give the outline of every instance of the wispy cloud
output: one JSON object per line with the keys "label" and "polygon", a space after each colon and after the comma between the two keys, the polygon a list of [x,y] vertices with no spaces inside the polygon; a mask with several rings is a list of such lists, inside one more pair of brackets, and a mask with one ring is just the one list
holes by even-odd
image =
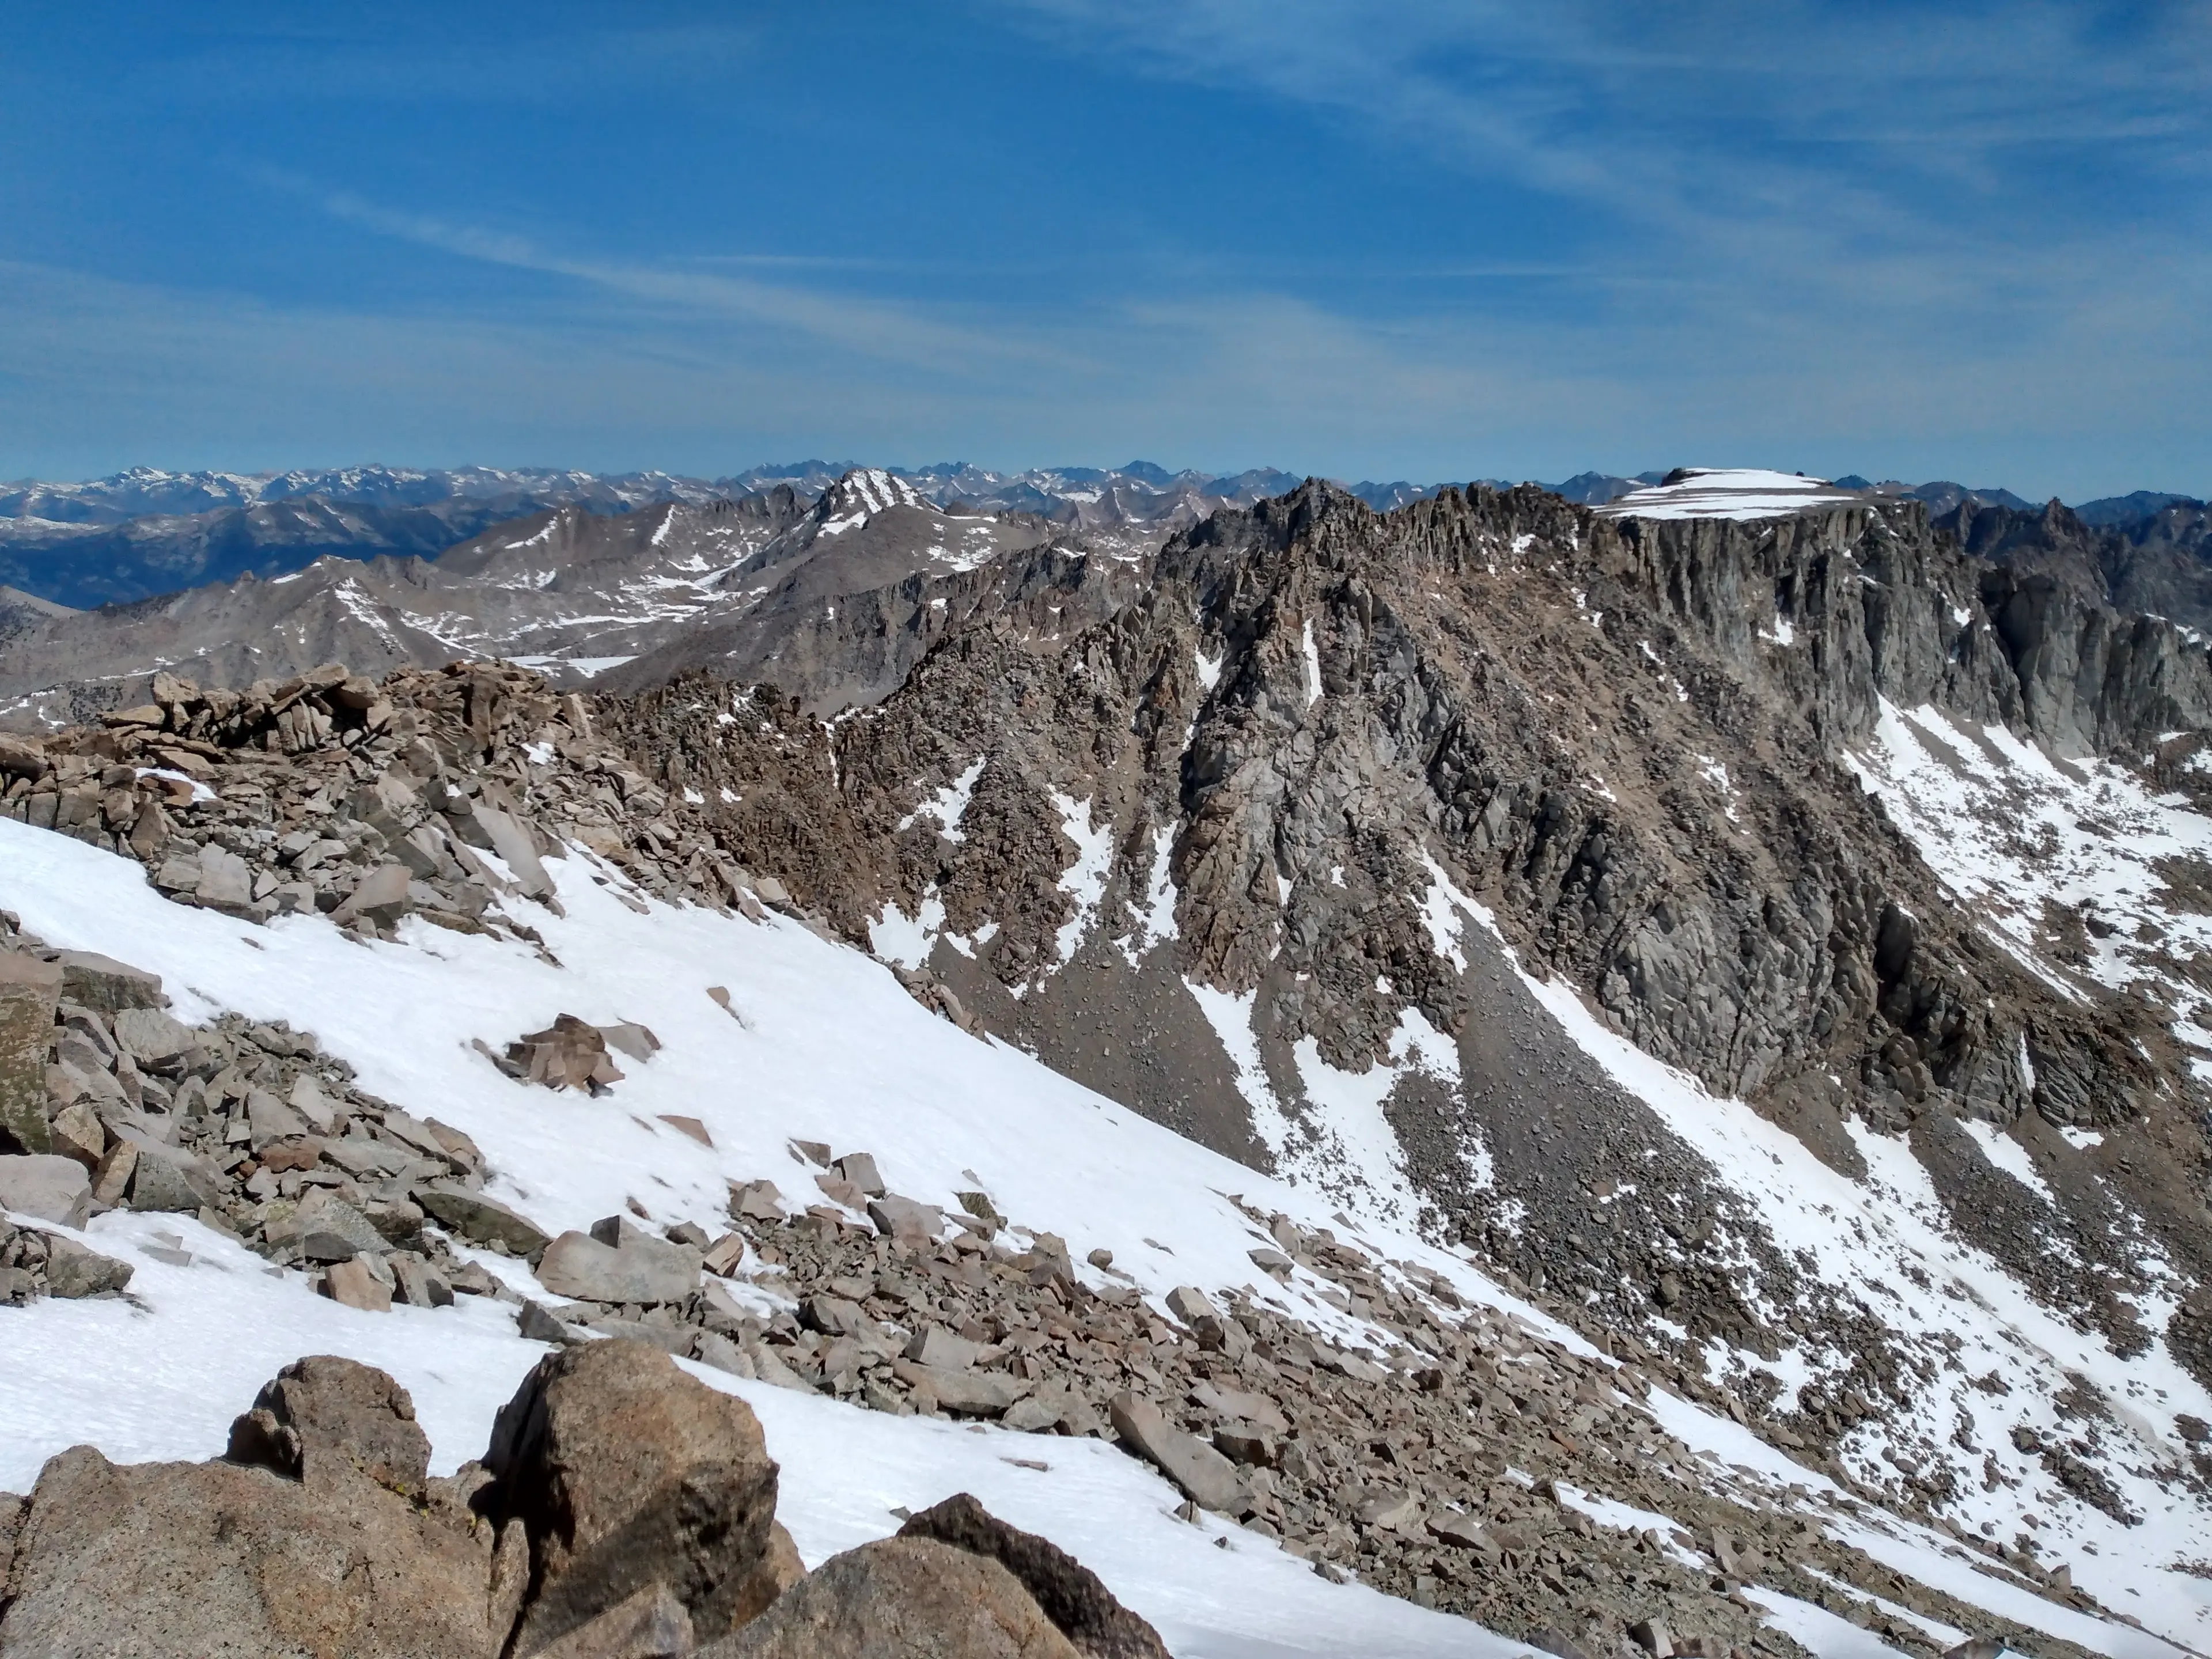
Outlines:
{"label": "wispy cloud", "polygon": [[913,307],[868,298],[679,266],[665,266],[556,252],[522,235],[388,209],[343,190],[313,192],[325,211],[357,226],[474,261],[562,277],[682,313],[720,315],[787,331],[890,363],[942,370],[985,362],[1059,372],[1080,367],[1065,353],[1047,343],[995,328],[972,326],[927,316]]}

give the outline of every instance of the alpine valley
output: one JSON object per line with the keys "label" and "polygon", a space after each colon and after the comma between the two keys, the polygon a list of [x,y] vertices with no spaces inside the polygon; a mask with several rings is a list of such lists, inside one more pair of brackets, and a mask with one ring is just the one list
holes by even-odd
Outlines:
{"label": "alpine valley", "polygon": [[936,1654],[1991,1659],[2212,1653],[2212,566],[2204,503],[2156,495],[2040,508],[2002,490],[1711,469],[1425,487],[1127,468],[1006,474],[804,464],[712,479],[529,471],[131,474],[0,496],[0,1653],[799,1654],[864,1623]]}

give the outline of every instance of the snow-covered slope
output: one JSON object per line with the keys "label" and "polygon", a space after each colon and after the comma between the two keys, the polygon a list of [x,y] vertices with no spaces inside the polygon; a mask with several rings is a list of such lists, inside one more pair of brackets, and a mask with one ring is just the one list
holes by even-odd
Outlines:
{"label": "snow-covered slope", "polygon": [[[398,943],[359,944],[318,916],[257,927],[162,901],[133,864],[62,837],[0,820],[0,901],[49,943],[106,951],[161,973],[187,1020],[228,1009],[315,1030],[373,1091],[466,1131],[499,1175],[491,1190],[555,1230],[635,1206],[656,1221],[717,1225],[732,1182],[796,1176],[793,1136],[872,1152],[894,1189],[935,1203],[979,1185],[1016,1224],[1060,1233],[1076,1260],[1101,1249],[1157,1304],[1176,1284],[1230,1288],[1378,1353],[1398,1345],[1303,1269],[1279,1285],[1249,1255],[1268,1237],[1231,1197],[1356,1241],[1376,1258],[1444,1276],[1468,1304],[1507,1312],[1597,1365],[1613,1362],[1448,1251],[1309,1189],[1257,1175],[927,1013],[875,962],[781,917],[761,922],[626,896],[620,875],[578,850],[551,862],[565,915],[526,905],[547,950],[406,923]],[[1175,1520],[1176,1492],[1108,1445],[879,1414],[702,1372],[752,1401],[786,1472],[783,1515],[809,1560],[895,1528],[894,1504],[914,1508],[960,1488],[1076,1552],[1184,1656],[1501,1654],[1521,1650],[1469,1624],[1322,1579],[1262,1537],[1215,1519]],[[191,1219],[113,1213],[94,1220],[90,1241],[138,1268],[130,1302],[44,1303],[4,1314],[9,1364],[0,1367],[0,1488],[26,1486],[44,1456],[86,1440],[121,1458],[206,1456],[219,1449],[229,1417],[278,1364],[304,1351],[338,1351],[387,1368],[411,1389],[444,1468],[480,1448],[493,1410],[538,1352],[492,1302],[379,1314],[342,1309]],[[1726,1419],[1655,1390],[1650,1409],[1696,1452],[1700,1480],[1753,1506],[1792,1508],[1911,1577],[2089,1650],[2155,1659],[2208,1644],[2202,1581],[2161,1566],[2212,1553],[2201,1520],[2162,1508],[2150,1552],[2139,1534],[2069,1527],[2079,1577],[2149,1626],[2139,1632],[2048,1601],[1944,1537],[1848,1497]],[[1855,1243],[1849,1222],[1878,1222],[1897,1192],[1828,1179],[1749,1114],[1650,1068],[1554,990],[1565,1028],[1776,1206],[1843,1206],[1805,1231],[1844,1273],[1893,1276],[1903,1251],[1940,1248],[1904,1216]],[[539,1026],[557,1012],[649,1023],[665,1047],[605,1099],[551,1093],[507,1079],[471,1046]],[[1988,1279],[1953,1256],[1970,1287],[1954,1318],[1970,1344],[2069,1364],[2084,1347],[1980,1297]],[[1772,1623],[1833,1659],[1887,1651],[1860,1629],[1803,1602],[1756,1590]],[[1673,1525],[1563,1487],[1559,1500],[1613,1525]],[[2159,1409],[2212,1407],[2179,1378]],[[698,1119],[711,1146],[663,1123],[662,1112]],[[519,1262],[479,1258],[528,1288]]]}

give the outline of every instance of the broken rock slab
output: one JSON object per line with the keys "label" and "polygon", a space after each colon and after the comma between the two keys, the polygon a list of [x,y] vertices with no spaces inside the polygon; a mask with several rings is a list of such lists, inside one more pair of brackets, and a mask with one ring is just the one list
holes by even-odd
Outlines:
{"label": "broken rock slab", "polygon": [[126,1009],[159,1009],[167,1006],[161,976],[95,952],[65,950],[57,954],[54,963],[62,971],[62,996],[66,1000],[110,1016]]}
{"label": "broken rock slab", "polygon": [[547,1235],[528,1218],[483,1194],[453,1182],[438,1181],[414,1189],[415,1200],[430,1215],[462,1237],[480,1244],[501,1243],[514,1255],[535,1261],[551,1242]]}
{"label": "broken rock slab", "polygon": [[1248,1500],[1249,1492],[1235,1464],[1220,1452],[1171,1425],[1156,1403],[1126,1390],[1115,1396],[1109,1407],[1109,1419],[1116,1433],[1139,1455],[1151,1463],[1201,1508],[1221,1513],[1237,1514]]}
{"label": "broken rock slab", "polygon": [[91,1177],[82,1164],[70,1158],[52,1153],[0,1155],[0,1209],[73,1228],[81,1228],[89,1218],[92,1198]]}
{"label": "broken rock slab", "polygon": [[55,1036],[54,1022],[64,979],[60,968],[19,952],[0,953],[0,1150],[44,1155],[52,1150],[47,1127],[47,1055]]}
{"label": "broken rock slab", "polygon": [[1031,1391],[1031,1383],[1003,1373],[947,1368],[899,1358],[891,1363],[894,1375],[918,1395],[927,1395],[941,1408],[957,1416],[998,1417]]}
{"label": "broken rock slab", "polygon": [[619,1217],[599,1223],[590,1234],[566,1231],[547,1247],[535,1270],[549,1294],[570,1299],[605,1303],[651,1304],[682,1302],[700,1287],[702,1255],[696,1248],[653,1237]]}

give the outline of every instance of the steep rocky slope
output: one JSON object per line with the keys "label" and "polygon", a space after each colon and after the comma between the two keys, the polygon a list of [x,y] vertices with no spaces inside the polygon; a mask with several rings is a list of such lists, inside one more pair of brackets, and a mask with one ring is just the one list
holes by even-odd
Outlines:
{"label": "steep rocky slope", "polygon": [[[2194,1291],[2209,1271],[2195,946],[2184,925],[2197,860],[2185,825],[2163,892],[2171,945],[2069,958],[2057,902],[2021,936],[1990,927],[1889,805],[1901,710],[1930,709],[1917,730],[1962,787],[2019,753],[2107,790],[2116,804],[2152,810],[2212,705],[2206,655],[2175,629],[1965,555],[1931,532],[1920,503],[1838,501],[1780,518],[1597,516],[1535,491],[1451,493],[1385,518],[1318,485],[1172,541],[1140,597],[1071,640],[982,617],[938,645],[897,693],[826,731],[753,694],[693,680],[601,709],[602,726],[690,795],[738,856],[1051,1065],[1222,1149],[1475,1241],[1504,1268],[1566,1298],[1566,1316],[1669,1346],[1871,1480],[1947,1501],[1985,1486],[1984,1445],[1950,1445],[1929,1382],[1953,1366],[1943,1306],[1887,1309],[1745,1194],[1741,1170],[1622,1080],[1638,1050],[1768,1115],[1846,1179],[1927,1183],[1936,1235],[1966,1241],[2106,1352],[2208,1372]],[[1610,1068],[1571,1029],[1577,1016],[1637,1045]],[[2051,1358],[2036,1386],[2063,1395],[2069,1364]],[[1557,1006],[1519,969],[1572,993]]]}
{"label": "steep rocky slope", "polygon": [[2212,508],[2187,498],[2148,497],[2140,510],[2122,512],[2125,501],[2104,505],[2108,510],[2087,519],[2054,501],[2038,509],[1963,502],[1936,520],[1969,551],[2027,575],[2048,578],[2124,611],[2153,613],[2201,631],[2212,628]]}

